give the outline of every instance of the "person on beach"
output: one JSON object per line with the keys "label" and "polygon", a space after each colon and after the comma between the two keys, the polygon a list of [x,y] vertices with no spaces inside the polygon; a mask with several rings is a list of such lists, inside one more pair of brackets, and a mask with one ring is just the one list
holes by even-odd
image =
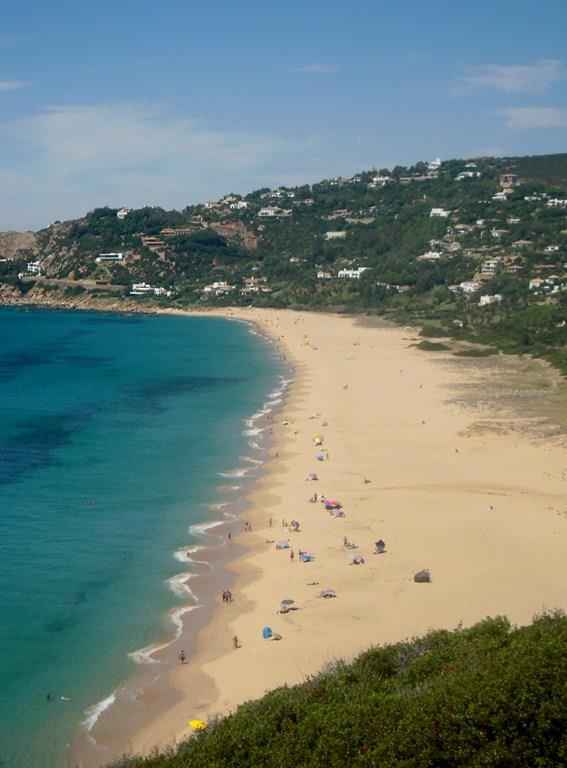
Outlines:
{"label": "person on beach", "polygon": [[238,649],[239,647],[239,642],[238,637],[239,636],[235,635],[233,637],[233,647],[234,649]]}
{"label": "person on beach", "polygon": [[272,528],[273,526],[273,520],[271,516],[269,519],[269,527]]}
{"label": "person on beach", "polygon": [[290,551],[290,560],[293,561],[295,556],[294,551],[292,548]]}
{"label": "person on beach", "polygon": [[232,537],[231,532],[228,532],[227,537],[228,542],[231,542]]}
{"label": "person on beach", "polygon": [[179,660],[181,664],[185,664],[187,659],[186,660],[186,655],[184,650],[182,648],[179,653]]}

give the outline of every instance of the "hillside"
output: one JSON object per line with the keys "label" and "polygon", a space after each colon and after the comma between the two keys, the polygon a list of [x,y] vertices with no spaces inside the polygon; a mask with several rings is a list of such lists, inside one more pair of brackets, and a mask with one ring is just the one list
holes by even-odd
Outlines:
{"label": "hillside", "polygon": [[36,235],[32,232],[0,232],[0,260],[5,259],[11,260],[33,256],[36,248]]}
{"label": "hillside", "polygon": [[542,182],[550,185],[565,186],[567,183],[567,153],[562,154],[539,156],[528,156],[512,160],[511,165],[516,173],[525,178],[531,181]]}
{"label": "hillside", "polygon": [[275,690],[258,701],[242,705],[235,714],[210,725],[207,730],[180,747],[177,753],[122,761],[121,768],[278,768],[289,765],[298,768],[450,768],[482,766],[486,768],[556,768],[567,765],[567,618],[560,616],[544,616],[525,628],[512,629],[504,619],[487,620],[468,630],[439,631],[409,642],[370,650],[351,664],[340,664],[296,687]]}
{"label": "hillside", "polygon": [[15,255],[9,263],[0,264],[0,281],[25,294],[27,301],[81,297],[82,302],[112,294],[113,300],[128,297],[145,307],[169,305],[180,307],[238,304],[379,313],[396,320],[428,324],[430,333],[454,335],[497,345],[506,351],[545,355],[567,370],[567,154],[519,158],[484,158],[423,162],[410,167],[366,171],[347,178],[334,178],[301,187],[257,190],[245,196],[228,194],[221,199],[170,212],[160,208],[126,209],[98,208],[79,220],[57,223],[36,234],[36,254],[32,263]]}

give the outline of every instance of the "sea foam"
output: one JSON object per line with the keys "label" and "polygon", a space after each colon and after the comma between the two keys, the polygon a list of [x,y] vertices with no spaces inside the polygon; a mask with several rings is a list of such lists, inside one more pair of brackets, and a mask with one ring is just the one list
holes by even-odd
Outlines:
{"label": "sea foam", "polygon": [[93,729],[101,715],[116,702],[116,691],[115,691],[107,697],[96,704],[86,709],[85,712],[86,717],[82,723],[83,727],[89,732]]}

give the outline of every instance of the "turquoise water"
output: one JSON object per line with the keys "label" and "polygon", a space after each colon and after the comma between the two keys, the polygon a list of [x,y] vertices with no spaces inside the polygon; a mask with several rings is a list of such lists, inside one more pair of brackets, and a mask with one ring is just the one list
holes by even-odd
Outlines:
{"label": "turquoise water", "polygon": [[21,768],[55,768],[66,764],[65,748],[89,706],[101,701],[131,672],[134,665],[128,654],[159,639],[165,613],[180,602],[166,584],[183,566],[172,557],[176,548],[193,543],[188,526],[213,518],[207,506],[218,500],[219,473],[242,464],[240,457],[257,449],[242,420],[261,409],[268,392],[277,388],[282,372],[272,348],[242,324],[211,318],[156,317],[2,309],[0,319],[0,765]]}

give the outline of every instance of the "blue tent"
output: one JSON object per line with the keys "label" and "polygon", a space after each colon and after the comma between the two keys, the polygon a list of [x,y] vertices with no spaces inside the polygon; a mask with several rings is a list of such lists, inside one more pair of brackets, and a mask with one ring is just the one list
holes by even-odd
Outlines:
{"label": "blue tent", "polygon": [[272,637],[273,633],[271,628],[267,626],[265,626],[262,631],[262,635],[264,639],[269,639]]}

